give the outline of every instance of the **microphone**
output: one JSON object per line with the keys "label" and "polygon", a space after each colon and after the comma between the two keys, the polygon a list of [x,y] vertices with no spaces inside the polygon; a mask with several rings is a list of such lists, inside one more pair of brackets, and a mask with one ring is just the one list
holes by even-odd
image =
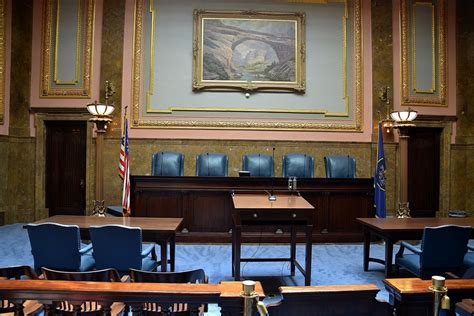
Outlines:
{"label": "microphone", "polygon": [[[271,178],[271,189],[270,193],[268,197],[269,201],[276,201],[277,198],[276,197],[273,190],[274,188],[274,174]],[[275,147],[273,147],[272,160],[273,158],[273,164],[274,165],[275,156]]]}

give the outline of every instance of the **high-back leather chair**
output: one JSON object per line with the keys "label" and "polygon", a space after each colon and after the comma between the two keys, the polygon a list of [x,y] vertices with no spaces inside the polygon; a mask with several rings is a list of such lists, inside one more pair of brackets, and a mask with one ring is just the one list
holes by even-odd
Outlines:
{"label": "high-back leather chair", "polygon": [[242,171],[250,171],[250,176],[263,177],[274,177],[274,163],[272,155],[260,154],[249,154],[243,156],[242,161]]}
{"label": "high-back leather chair", "polygon": [[227,176],[228,172],[228,158],[225,154],[217,153],[204,153],[197,156],[196,161],[196,176]]}
{"label": "high-back leather chair", "polygon": [[[472,228],[469,226],[447,225],[436,227],[425,227],[420,247],[414,246],[409,243],[402,241],[400,249],[396,255],[395,262],[397,269],[401,267],[423,279],[429,279],[433,275],[442,275],[446,272],[458,273],[463,267],[463,260],[467,250],[467,246]],[[403,253],[405,249],[409,250],[414,254],[409,254]]]}
{"label": "high-back leather chair", "polygon": [[284,156],[282,162],[282,177],[301,177],[310,178],[314,176],[314,159],[312,156],[300,153],[292,153]]}
{"label": "high-back leather chair", "polygon": [[41,267],[45,267],[65,271],[87,271],[92,270],[95,266],[94,258],[88,252],[92,250],[92,243],[81,248],[80,231],[78,225],[65,225],[54,223],[41,223],[39,224],[30,224],[26,225],[31,247],[31,251],[34,259],[34,267],[37,273],[41,273]]}
{"label": "high-back leather chair", "polygon": [[[129,273],[131,282],[150,283],[208,283],[208,279],[203,269],[199,269],[177,272],[150,272],[133,269],[130,269],[130,273]],[[203,313],[207,307],[205,304],[193,308],[184,303],[173,303],[168,306],[157,303],[144,303],[142,309],[145,315],[154,315],[158,316],[167,315],[181,316],[188,315],[203,315]]]}
{"label": "high-back leather chair", "polygon": [[326,173],[326,178],[355,178],[356,174],[356,162],[354,158],[349,156],[328,156],[324,157]]}
{"label": "high-back leather chair", "polygon": [[166,151],[162,151],[153,154],[152,159],[152,165],[151,176],[184,176],[184,155],[181,153]]}
{"label": "high-back leather chair", "polygon": [[122,275],[127,273],[130,268],[152,271],[156,269],[157,265],[156,259],[155,244],[153,243],[142,244],[142,229],[138,227],[131,227],[120,225],[104,225],[102,226],[91,226],[89,229],[91,240],[94,247],[93,255],[95,259],[97,269],[106,269],[110,268],[115,269]]}

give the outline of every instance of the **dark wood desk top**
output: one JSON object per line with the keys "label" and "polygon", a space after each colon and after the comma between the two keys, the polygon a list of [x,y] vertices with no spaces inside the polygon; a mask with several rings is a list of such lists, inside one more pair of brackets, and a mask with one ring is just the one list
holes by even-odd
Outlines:
{"label": "dark wood desk top", "polygon": [[470,217],[462,218],[455,218],[443,217],[441,218],[356,218],[357,222],[376,230],[381,231],[417,231],[422,230],[426,227],[430,227],[453,224],[453,225],[470,226],[474,226],[474,218]]}
{"label": "dark wood desk top", "polygon": [[165,218],[143,217],[107,217],[87,216],[57,215],[34,222],[35,224],[49,222],[67,225],[77,225],[82,229],[87,229],[91,226],[98,225],[105,225],[114,224],[135,227],[139,227],[144,231],[150,231],[173,232],[179,229],[182,224],[183,220],[182,218]]}
{"label": "dark wood desk top", "polygon": [[313,210],[314,208],[311,204],[307,202],[304,198],[298,195],[294,194],[276,194],[277,198],[276,201],[269,201],[267,194],[258,193],[240,194],[236,194],[238,193],[232,195],[233,204],[235,209],[304,209]]}
{"label": "dark wood desk top", "polygon": [[[422,294],[426,293],[433,294],[429,288],[432,283],[432,280],[422,280],[418,278],[396,278],[394,279],[387,279],[383,280],[386,287],[389,292],[395,292],[401,294]],[[471,290],[474,292],[474,279],[446,279],[445,285],[448,289],[448,293],[459,290]]]}

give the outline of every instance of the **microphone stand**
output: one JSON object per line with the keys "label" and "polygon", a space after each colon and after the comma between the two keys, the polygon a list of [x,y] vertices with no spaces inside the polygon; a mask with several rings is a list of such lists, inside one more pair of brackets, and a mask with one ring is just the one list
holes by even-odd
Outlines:
{"label": "microphone stand", "polygon": [[[269,201],[276,201],[277,197],[274,194],[274,175],[272,175],[271,180],[271,190],[269,195],[268,198]],[[273,155],[272,153],[273,164],[274,166],[275,149],[275,147],[273,147]]]}

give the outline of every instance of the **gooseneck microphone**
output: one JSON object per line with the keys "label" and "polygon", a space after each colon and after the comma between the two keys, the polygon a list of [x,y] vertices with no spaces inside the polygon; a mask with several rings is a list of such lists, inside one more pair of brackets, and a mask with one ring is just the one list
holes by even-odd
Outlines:
{"label": "gooseneck microphone", "polygon": [[[277,198],[276,197],[274,194],[274,175],[272,175],[271,180],[271,190],[268,198],[270,202],[271,201],[276,201]],[[273,166],[272,166],[274,169],[275,153],[275,147],[273,147],[272,151]]]}

